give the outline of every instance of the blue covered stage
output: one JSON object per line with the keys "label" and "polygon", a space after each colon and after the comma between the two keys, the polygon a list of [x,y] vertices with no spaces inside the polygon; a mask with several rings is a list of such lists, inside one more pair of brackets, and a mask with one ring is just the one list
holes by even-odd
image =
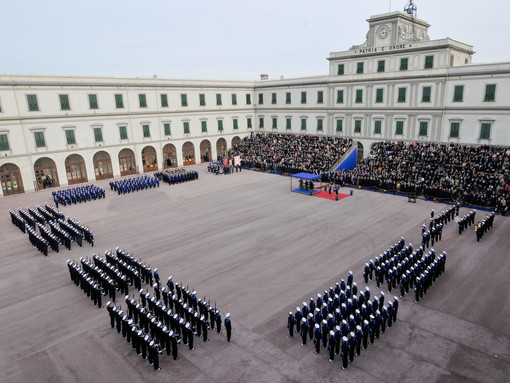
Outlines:
{"label": "blue covered stage", "polygon": [[[319,179],[320,184],[319,188],[314,186],[312,193],[313,194],[319,193],[322,189],[321,175],[311,174],[313,173],[300,172],[302,173],[297,173],[290,176],[290,189],[292,192],[296,192],[304,194],[310,194],[310,190],[309,187],[304,187],[305,183],[308,185],[308,183],[313,181]],[[298,187],[294,189],[292,181],[294,177],[295,178],[299,179],[299,183]]]}

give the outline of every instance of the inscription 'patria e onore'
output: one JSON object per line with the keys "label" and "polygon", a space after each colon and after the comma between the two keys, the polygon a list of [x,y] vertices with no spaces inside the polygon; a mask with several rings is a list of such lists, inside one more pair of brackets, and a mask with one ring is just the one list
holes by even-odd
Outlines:
{"label": "inscription 'patria e onore'", "polygon": [[394,44],[396,45],[392,45],[384,47],[370,48],[355,50],[354,54],[373,53],[378,52],[382,52],[396,50],[407,49],[412,47],[412,44]]}

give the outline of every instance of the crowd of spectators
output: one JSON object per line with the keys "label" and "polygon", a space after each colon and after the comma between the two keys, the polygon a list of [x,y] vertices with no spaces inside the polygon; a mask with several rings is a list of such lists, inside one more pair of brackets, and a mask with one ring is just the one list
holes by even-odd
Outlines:
{"label": "crowd of spectators", "polygon": [[229,151],[229,156],[241,155],[241,163],[243,167],[253,168],[280,173],[288,173],[293,174],[301,172],[320,174],[330,171],[331,167],[337,163],[350,146],[351,142],[345,138],[320,136],[265,133],[257,133],[244,138],[237,147]]}

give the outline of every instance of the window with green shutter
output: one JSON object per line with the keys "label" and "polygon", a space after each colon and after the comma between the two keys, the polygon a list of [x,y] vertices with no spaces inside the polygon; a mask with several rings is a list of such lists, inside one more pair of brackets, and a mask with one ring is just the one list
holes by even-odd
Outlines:
{"label": "window with green shutter", "polygon": [[419,127],[419,136],[427,136],[428,132],[428,122],[426,121],[421,121]]}
{"label": "window with green shutter", "polygon": [[159,95],[161,96],[161,107],[168,107],[168,99],[167,94],[163,94]]}
{"label": "window with green shutter", "polygon": [[150,126],[148,124],[144,124],[143,126],[142,124],[143,132],[143,137],[147,138],[151,136],[150,133]]}
{"label": "window with green shutter", "polygon": [[95,94],[90,94],[88,95],[89,99],[89,108],[92,109],[98,109],[97,95]]}
{"label": "window with green shutter", "polygon": [[181,106],[183,107],[187,107],[188,105],[187,98],[187,94],[181,94]]}
{"label": "window with green shutter", "polygon": [[125,126],[119,126],[119,135],[121,140],[129,139],[128,138],[127,131],[127,127]]}
{"label": "window with green shutter", "polygon": [[431,87],[429,86],[425,86],[424,88],[423,86],[422,97],[422,102],[430,102],[431,100]]}
{"label": "window with green shutter", "polygon": [[482,123],[481,126],[480,135],[480,139],[489,139],[490,137],[491,127],[491,123]]}
{"label": "window with green shutter", "polygon": [[70,110],[70,106],[69,99],[68,95],[64,94],[63,94],[59,95],[61,110]]}
{"label": "window with green shutter", "polygon": [[237,96],[234,92],[232,95],[232,105],[237,105]]}
{"label": "window with green shutter", "polygon": [[277,102],[277,95],[276,93],[272,93],[271,98],[271,102],[272,104],[276,104]]}
{"label": "window with green shutter", "polygon": [[286,95],[286,104],[291,104],[291,92],[287,92]]}
{"label": "window with green shutter", "polygon": [[450,137],[453,138],[458,138],[459,136],[460,123],[458,122],[451,122],[450,129]]}
{"label": "window with green shutter", "polygon": [[272,119],[272,129],[277,129],[277,119],[278,118],[274,117]]}
{"label": "window with green shutter", "polygon": [[337,90],[337,101],[335,102],[339,103],[343,103],[344,101],[344,91],[342,90]]}
{"label": "window with green shutter", "polygon": [[291,119],[292,118],[288,117],[286,119],[286,130],[291,130],[292,128],[291,123]]}
{"label": "window with green shutter", "polygon": [[408,88],[399,88],[398,91],[398,102],[401,103],[406,102],[406,89]]}
{"label": "window with green shutter", "polygon": [[365,73],[364,72],[364,63],[362,62],[358,62],[357,65],[357,69],[356,73],[359,74]]}
{"label": "window with green shutter", "polygon": [[36,95],[27,95],[27,101],[29,109],[29,111],[37,111],[39,110],[38,106],[37,97]]}
{"label": "window with green shutter", "polygon": [[337,75],[344,75],[344,64],[338,64],[337,71]]}
{"label": "window with green shutter", "polygon": [[233,128],[234,130],[238,130],[238,119],[236,118],[234,119],[233,120]]}
{"label": "window with green shutter", "polygon": [[301,93],[301,104],[306,104],[307,100],[307,93],[308,92],[304,91],[302,92]]}
{"label": "window with green shutter", "polygon": [[396,126],[395,135],[403,135],[404,121],[396,121]]}
{"label": "window with green shutter", "polygon": [[145,108],[147,107],[146,96],[145,94],[139,94],[139,104],[140,108]]}
{"label": "window with green shutter", "polygon": [[317,131],[322,131],[323,129],[323,119],[318,119],[317,122]]}
{"label": "window with green shutter", "polygon": [[252,128],[252,118],[248,117],[247,118],[247,128],[250,129]]}
{"label": "window with green shutter", "polygon": [[263,103],[263,94],[259,94],[258,97],[258,102],[261,106]]}
{"label": "window with green shutter", "polygon": [[361,133],[361,125],[362,121],[360,120],[355,120],[354,133]]}
{"label": "window with green shutter", "polygon": [[0,150],[9,150],[9,144],[7,134],[0,134]]}
{"label": "window with green shutter", "polygon": [[376,91],[376,97],[375,102],[378,103],[382,103],[383,101],[383,97],[384,89],[382,88],[377,88]]}
{"label": "window with green shutter", "polygon": [[374,134],[381,134],[381,127],[382,123],[381,120],[375,120],[374,123]]}
{"label": "window with green shutter", "polygon": [[94,128],[94,134],[95,142],[102,142],[103,140],[102,132],[102,128]]}
{"label": "window with green shutter", "polygon": [[361,89],[357,89],[356,91],[356,95],[355,102],[358,103],[362,103],[363,101],[363,90]]}
{"label": "window with green shutter", "polygon": [[247,105],[251,105],[251,94],[246,94],[246,103]]}
{"label": "window with green shutter", "polygon": [[259,117],[259,128],[263,129],[264,127],[264,117]]}
{"label": "window with green shutter", "polygon": [[206,94],[199,94],[199,105],[202,106],[206,106],[205,95]]}
{"label": "window with green shutter", "polygon": [[36,144],[36,147],[45,147],[46,145],[45,143],[44,132],[34,132],[34,136]]}
{"label": "window with green shutter", "polygon": [[115,94],[115,98],[116,108],[121,109],[119,108],[124,108],[123,101],[123,95],[121,94]]}
{"label": "window with green shutter", "polygon": [[75,134],[74,130],[70,129],[66,130],[65,129],[66,141],[69,146],[70,145],[76,144],[75,138]]}
{"label": "window with green shutter", "polygon": [[216,94],[216,103],[218,106],[222,105],[222,95],[220,94]]}
{"label": "window with green shutter", "polygon": [[220,132],[224,131],[223,130],[223,120],[217,120],[218,130]]}
{"label": "window with green shutter", "polygon": [[462,102],[463,100],[463,94],[464,86],[462,85],[456,85],[454,89],[454,96],[453,101],[456,102]]}
{"label": "window with green shutter", "polygon": [[322,104],[324,102],[323,100],[323,96],[324,92],[322,91],[318,91],[317,98],[317,102],[318,104]]}
{"label": "window with green shutter", "polygon": [[336,121],[336,132],[342,132],[343,130],[343,120],[339,119],[337,120]]}
{"label": "window with green shutter", "polygon": [[385,70],[385,60],[379,60],[378,63],[377,72],[384,72]]}
{"label": "window with green shutter", "polygon": [[207,133],[207,121],[203,120],[201,122],[201,131],[205,133],[206,131]]}
{"label": "window with green shutter", "polygon": [[400,71],[404,71],[408,70],[408,58],[401,58],[400,63]]}
{"label": "window with green shutter", "polygon": [[306,131],[307,127],[306,124],[307,120],[304,118],[302,118],[301,121],[301,130]]}
{"label": "window with green shutter", "polygon": [[486,84],[486,89],[485,94],[484,101],[489,101],[487,102],[494,101],[495,101],[495,95],[496,85],[494,84],[488,84],[487,86]]}
{"label": "window with green shutter", "polygon": [[188,121],[184,121],[183,124],[183,128],[184,134],[190,134],[190,126]]}
{"label": "window with green shutter", "polygon": [[425,59],[425,64],[424,68],[426,69],[430,69],[434,67],[433,66],[434,56],[426,56]]}
{"label": "window with green shutter", "polygon": [[164,123],[164,132],[165,136],[170,136],[171,134],[171,132],[170,123]]}

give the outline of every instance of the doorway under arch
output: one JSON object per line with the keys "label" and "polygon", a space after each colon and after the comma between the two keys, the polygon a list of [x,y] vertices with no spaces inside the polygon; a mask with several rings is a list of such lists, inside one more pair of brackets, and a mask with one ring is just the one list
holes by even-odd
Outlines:
{"label": "doorway under arch", "polygon": [[82,156],[77,154],[72,154],[66,158],[65,163],[66,170],[68,182],[69,185],[71,185],[88,181],[86,170],[85,162]]}
{"label": "doorway under arch", "polygon": [[0,180],[4,196],[6,196],[24,193],[23,183],[20,170],[18,166],[14,164],[10,163],[6,163],[0,167]]}
{"label": "doorway under arch", "polygon": [[111,158],[107,152],[103,151],[98,151],[100,152],[95,153],[93,159],[95,176],[97,180],[113,178],[113,174]]}
{"label": "doorway under arch", "polygon": [[39,190],[54,187],[58,187],[59,185],[58,173],[57,170],[56,165],[53,159],[47,157],[43,157],[36,160],[34,164],[34,169],[37,185]]}
{"label": "doorway under arch", "polygon": [[194,147],[193,143],[188,141],[189,142],[184,143],[182,150],[183,154],[183,165],[188,165],[195,164],[195,156]]}

